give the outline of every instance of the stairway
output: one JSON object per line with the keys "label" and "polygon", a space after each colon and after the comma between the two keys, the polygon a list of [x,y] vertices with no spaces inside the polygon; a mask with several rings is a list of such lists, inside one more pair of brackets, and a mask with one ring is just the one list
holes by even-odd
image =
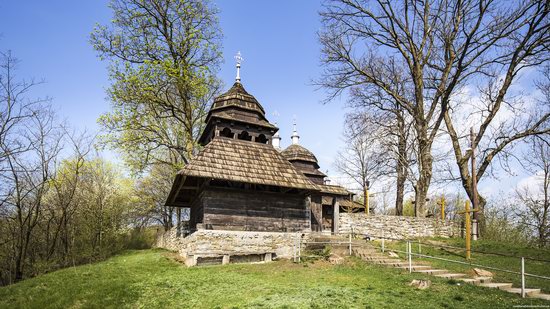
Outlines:
{"label": "stairway", "polygon": [[[468,275],[463,273],[454,273],[444,269],[438,269],[431,267],[427,262],[422,262],[414,261],[412,264],[412,272],[431,275],[436,277],[461,281],[465,283],[488,288],[496,288],[511,293],[521,295],[521,288],[514,288],[511,283],[498,283],[492,282],[492,277],[468,277]],[[405,270],[409,270],[409,266],[408,261],[386,255],[387,254],[382,253],[372,246],[366,246],[363,243],[363,246],[353,248],[352,253],[357,256],[368,262],[384,266],[388,266]],[[525,289],[525,293],[526,297],[550,300],[550,294],[543,294],[540,289]]]}

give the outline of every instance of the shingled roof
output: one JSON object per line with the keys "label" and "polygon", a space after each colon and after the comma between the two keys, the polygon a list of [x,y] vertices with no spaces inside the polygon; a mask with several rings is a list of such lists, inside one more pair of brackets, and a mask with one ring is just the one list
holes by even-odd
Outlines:
{"label": "shingled roof", "polygon": [[289,161],[301,161],[314,163],[317,167],[318,165],[318,161],[314,154],[302,146],[298,144],[292,144],[280,153]]}
{"label": "shingled roof", "polygon": [[179,175],[234,181],[247,183],[269,185],[282,187],[303,189],[315,191],[320,189],[310,181],[301,173],[296,170],[289,161],[282,157],[280,153],[270,145],[255,143],[233,139],[219,137],[214,139],[187,165],[178,173]]}
{"label": "shingled roof", "polygon": [[256,112],[265,117],[265,112],[263,108],[256,98],[248,93],[240,82],[235,82],[233,86],[225,93],[215,98],[210,110],[210,114],[211,113],[217,110],[232,106],[238,107],[244,109]]}
{"label": "shingled roof", "polygon": [[316,184],[317,187],[321,193],[324,193],[336,195],[341,195],[348,196],[352,194],[354,194],[343,187],[336,185],[320,185]]}

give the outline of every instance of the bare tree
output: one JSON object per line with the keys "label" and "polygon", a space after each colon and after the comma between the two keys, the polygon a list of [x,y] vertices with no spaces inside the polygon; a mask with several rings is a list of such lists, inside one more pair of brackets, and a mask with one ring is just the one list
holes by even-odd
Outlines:
{"label": "bare tree", "polygon": [[13,272],[16,280],[23,279],[24,270],[28,262],[28,254],[34,231],[37,226],[51,175],[54,160],[61,148],[61,141],[58,128],[54,120],[54,116],[47,103],[48,99],[40,99],[32,100],[27,97],[28,92],[39,83],[32,81],[28,82],[16,78],[15,72],[18,61],[9,52],[0,54],[0,103],[1,107],[0,126],[0,172],[1,182],[0,192],[1,196],[0,205],[2,217],[2,223],[6,224],[14,266]]}
{"label": "bare tree", "polygon": [[[82,171],[94,144],[94,137],[89,135],[85,132],[77,133],[65,127],[64,132],[67,141],[67,145],[72,148],[72,152],[71,156],[55,166],[55,174],[51,183],[52,196],[48,205],[49,219],[45,232],[48,237],[48,244],[47,259],[51,259],[55,252],[60,241],[62,247],[61,254],[61,259],[64,261],[70,257],[71,241],[71,230],[70,226],[80,201],[78,192],[82,176]],[[52,235],[49,239],[50,231],[50,225],[52,225]]]}
{"label": "bare tree", "polygon": [[136,184],[136,195],[140,198],[138,203],[140,211],[138,216],[149,222],[160,224],[166,231],[175,226],[174,219],[178,220],[175,225],[179,227],[180,214],[172,207],[165,206],[164,201],[170,190],[172,185],[171,178],[165,176],[170,175],[176,172],[173,167],[165,165],[154,165],[149,174],[141,179]]}
{"label": "bare tree", "polygon": [[529,230],[533,231],[537,238],[537,243],[539,247],[544,247],[548,245],[550,241],[550,140],[538,137],[530,138],[530,147],[529,152],[523,157],[524,167],[533,174],[535,184],[532,186],[527,186],[516,189],[516,194],[519,204],[515,209],[520,220],[520,224],[526,226]]}
{"label": "bare tree", "polygon": [[344,134],[346,145],[345,149],[339,152],[338,156],[335,163],[336,168],[342,173],[353,180],[360,188],[363,194],[363,201],[365,209],[367,209],[368,191],[371,186],[384,175],[388,174],[388,167],[387,163],[388,157],[387,153],[383,147],[380,127],[366,114],[348,114],[346,117],[346,126]]}
{"label": "bare tree", "polygon": [[[487,116],[480,126],[474,147],[478,145],[505,100],[508,89],[521,70],[546,61],[548,49],[548,1],[511,2],[506,5],[490,0],[452,1],[431,1],[427,2],[409,1],[396,2],[388,1],[335,0],[328,1],[322,14],[324,29],[320,36],[323,49],[323,63],[328,67],[320,84],[329,89],[329,98],[355,87],[362,87],[379,90],[395,100],[411,118],[415,133],[418,178],[414,184],[416,206],[423,215],[427,193],[432,180],[433,162],[432,146],[444,121],[451,137],[463,185],[472,199],[470,181],[467,168],[468,154],[463,152],[459,142],[460,136],[454,129],[450,115],[451,99],[469,82],[477,82],[486,78],[498,82],[497,73],[504,71],[503,83],[489,83],[494,91],[485,91],[490,102]],[[494,148],[488,149],[477,172],[482,175],[496,155],[511,142],[532,133],[540,132],[540,125],[548,119],[544,115],[537,120],[533,120],[529,128],[511,136],[504,135]],[[402,89],[396,88],[395,77],[400,76],[398,85],[404,85]]]}
{"label": "bare tree", "polygon": [[[537,1],[519,2],[503,7],[492,1],[481,1],[470,8],[471,14],[465,16],[468,28],[465,38],[466,42],[460,46],[452,44],[452,49],[460,51],[459,61],[455,64],[457,81],[475,81],[479,94],[478,98],[467,98],[468,102],[461,100],[459,90],[455,90],[449,104],[450,108],[445,111],[445,124],[451,140],[460,180],[470,200],[474,201],[474,190],[471,171],[468,164],[473,153],[464,148],[476,148],[476,160],[479,164],[475,172],[478,180],[489,174],[495,159],[501,159],[501,166],[507,168],[505,159],[513,155],[511,150],[515,142],[530,136],[550,133],[550,110],[548,96],[548,82],[540,89],[546,92],[546,101],[535,107],[526,96],[512,90],[522,72],[529,68],[536,68],[549,61],[550,25],[550,3],[546,1]],[[483,230],[483,210],[486,200],[478,195],[480,202],[480,212],[474,213],[474,218],[479,220]],[[476,133],[472,144],[466,136],[471,127]],[[548,68],[543,74],[548,81]],[[465,114],[466,120],[461,119]]]}
{"label": "bare tree", "polygon": [[[396,104],[411,118],[416,140],[418,178],[413,185],[416,194],[415,198],[418,215],[425,215],[424,207],[432,177],[432,168],[433,158],[431,152],[432,145],[443,119],[444,112],[447,107],[444,98],[445,92],[454,59],[445,56],[448,51],[435,30],[452,28],[453,22],[460,19],[441,1],[437,3],[408,1],[402,2],[372,2],[349,0],[328,1],[322,14],[324,29],[320,36],[323,56],[322,61],[327,67],[319,84],[329,89],[329,99],[346,90],[361,87],[373,93],[382,92]],[[367,104],[377,107],[372,101]]]}
{"label": "bare tree", "polygon": [[33,239],[35,230],[39,222],[44,202],[44,198],[50,188],[50,183],[54,169],[54,162],[62,147],[59,127],[56,127],[53,113],[46,107],[33,110],[33,115],[24,127],[25,133],[19,137],[26,151],[14,153],[6,145],[2,145],[3,150],[6,154],[7,167],[8,173],[3,176],[13,189],[8,192],[5,203],[7,207],[13,209],[12,214],[8,219],[14,222],[13,229],[15,269],[15,280],[22,280],[27,261],[29,248]]}

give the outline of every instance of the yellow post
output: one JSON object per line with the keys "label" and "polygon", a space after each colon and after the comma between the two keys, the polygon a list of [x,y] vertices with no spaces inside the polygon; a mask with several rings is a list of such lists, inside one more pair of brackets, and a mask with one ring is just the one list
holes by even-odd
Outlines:
{"label": "yellow post", "polygon": [[466,246],[466,259],[470,261],[471,255],[471,232],[470,211],[470,202],[468,199],[465,204],[465,230],[466,236],[465,234]]}
{"label": "yellow post", "polygon": [[446,197],[442,196],[441,201],[441,220],[444,221],[445,221],[445,198]]}
{"label": "yellow post", "polygon": [[470,210],[470,202],[468,199],[465,203],[465,211],[463,212],[459,212],[459,214],[464,214],[465,216],[465,227],[466,255],[466,259],[470,261],[471,255],[471,222],[470,213],[473,213],[478,211],[478,209],[474,209]]}

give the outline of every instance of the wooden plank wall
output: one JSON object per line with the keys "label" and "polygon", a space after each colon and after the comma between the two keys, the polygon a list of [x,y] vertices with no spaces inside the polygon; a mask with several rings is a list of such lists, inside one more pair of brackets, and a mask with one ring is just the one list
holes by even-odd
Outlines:
{"label": "wooden plank wall", "polygon": [[315,232],[320,232],[323,230],[322,223],[322,199],[321,195],[311,195],[311,230]]}
{"label": "wooden plank wall", "polygon": [[301,194],[277,193],[258,191],[252,191],[218,188],[209,187],[203,192],[202,201],[204,212],[204,226],[215,229],[236,230],[267,231],[289,232],[300,231],[310,229],[310,210],[306,203],[306,194]]}

